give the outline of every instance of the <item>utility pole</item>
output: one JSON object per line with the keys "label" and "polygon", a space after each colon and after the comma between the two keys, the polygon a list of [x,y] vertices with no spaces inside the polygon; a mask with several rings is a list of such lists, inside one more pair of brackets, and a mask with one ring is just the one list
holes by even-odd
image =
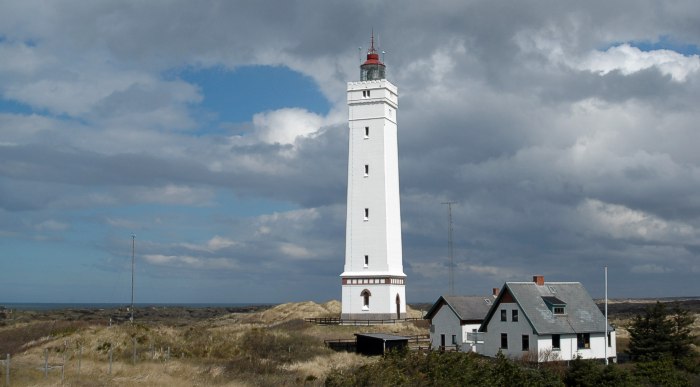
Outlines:
{"label": "utility pole", "polygon": [[608,355],[609,336],[608,325],[608,269],[607,264],[604,269],[605,277],[605,347],[604,345],[605,351],[605,364],[607,365],[609,364]]}
{"label": "utility pole", "polygon": [[451,209],[453,204],[457,202],[451,201],[440,203],[448,206],[448,254],[450,262],[450,271],[449,269],[450,278],[449,282],[450,288],[449,294],[454,296],[454,266],[453,243],[453,230],[452,213]]}
{"label": "utility pole", "polygon": [[132,261],[131,270],[132,274],[131,279],[131,314],[130,321],[133,325],[134,317],[134,278],[135,256],[135,234],[131,233],[132,245]]}

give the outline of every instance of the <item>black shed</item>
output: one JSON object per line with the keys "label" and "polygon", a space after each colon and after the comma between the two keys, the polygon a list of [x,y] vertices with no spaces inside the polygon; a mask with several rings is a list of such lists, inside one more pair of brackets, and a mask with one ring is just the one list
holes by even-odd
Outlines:
{"label": "black shed", "polygon": [[383,355],[388,351],[394,349],[402,349],[407,347],[409,338],[408,337],[377,333],[356,333],[356,352],[365,355]]}

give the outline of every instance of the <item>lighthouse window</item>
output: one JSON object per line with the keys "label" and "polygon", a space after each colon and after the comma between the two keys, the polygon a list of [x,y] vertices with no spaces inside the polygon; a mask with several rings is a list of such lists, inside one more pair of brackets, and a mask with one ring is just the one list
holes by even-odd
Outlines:
{"label": "lighthouse window", "polygon": [[364,220],[367,221],[369,217],[369,210],[370,209],[366,208],[364,210]]}
{"label": "lighthouse window", "polygon": [[365,133],[364,135],[365,139],[369,138],[369,128],[367,125],[365,128]]}
{"label": "lighthouse window", "polygon": [[371,295],[371,293],[366,289],[362,291],[361,295],[363,299],[363,309],[365,309],[365,310],[369,308],[369,299]]}
{"label": "lighthouse window", "polygon": [[367,163],[364,167],[364,176],[367,177],[369,173],[369,166]]}
{"label": "lighthouse window", "polygon": [[367,90],[367,97],[370,97],[370,90]]}
{"label": "lighthouse window", "polygon": [[364,255],[364,266],[365,268],[368,267],[369,257],[368,255]]}

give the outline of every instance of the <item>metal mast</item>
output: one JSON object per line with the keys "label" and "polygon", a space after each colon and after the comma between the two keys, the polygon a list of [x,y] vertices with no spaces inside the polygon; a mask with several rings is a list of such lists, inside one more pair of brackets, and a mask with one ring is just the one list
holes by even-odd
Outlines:
{"label": "metal mast", "polygon": [[132,261],[131,270],[132,274],[131,279],[131,315],[130,320],[132,324],[134,320],[134,278],[135,256],[135,234],[131,233],[132,245]]}
{"label": "metal mast", "polygon": [[608,351],[607,351],[609,343],[608,320],[608,268],[606,265],[604,270],[605,274],[605,347],[604,345],[605,351],[605,364],[607,365],[609,364],[608,355]]}
{"label": "metal mast", "polygon": [[449,283],[450,289],[449,295],[454,295],[454,267],[453,244],[453,230],[452,213],[451,208],[456,202],[451,201],[440,203],[448,206],[448,254],[450,262],[450,271],[449,269],[450,279]]}

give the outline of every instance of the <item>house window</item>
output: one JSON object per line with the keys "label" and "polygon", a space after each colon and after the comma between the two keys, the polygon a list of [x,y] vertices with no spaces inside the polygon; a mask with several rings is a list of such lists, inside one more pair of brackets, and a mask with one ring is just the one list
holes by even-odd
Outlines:
{"label": "house window", "polygon": [[503,309],[500,311],[501,315],[500,321],[504,322],[507,321],[507,311],[504,309]]}
{"label": "house window", "polygon": [[512,322],[518,322],[518,310],[512,310]]}
{"label": "house window", "polygon": [[369,138],[369,126],[367,126],[365,127],[364,138]]}
{"label": "house window", "polygon": [[369,257],[368,255],[364,255],[364,266],[365,268],[368,267]]}
{"label": "house window", "polygon": [[452,344],[455,345],[457,344],[457,337],[456,335],[452,335]]}
{"label": "house window", "polygon": [[370,209],[366,208],[364,210],[364,220],[367,221],[369,217],[369,210]]}
{"label": "house window", "polygon": [[363,299],[363,310],[368,310],[369,308],[369,301],[371,294],[367,289],[366,289],[362,291],[361,295]]}
{"label": "house window", "polygon": [[507,333],[501,333],[501,344],[500,348],[503,349],[508,349],[508,344]]}
{"label": "house window", "polygon": [[580,333],[578,334],[577,335],[577,348],[580,349],[589,349],[590,347],[590,333]]}
{"label": "house window", "polygon": [[364,169],[364,176],[367,177],[369,173],[369,165],[367,164],[365,164]]}
{"label": "house window", "polygon": [[522,351],[529,351],[529,335],[522,335]]}
{"label": "house window", "polygon": [[552,349],[558,350],[561,348],[560,345],[560,335],[558,334],[553,334],[552,337]]}
{"label": "house window", "polygon": [[563,307],[554,307],[553,309],[553,313],[556,315],[564,315],[565,313],[565,308]]}
{"label": "house window", "polygon": [[611,332],[607,332],[607,343],[608,347],[611,347]]}

